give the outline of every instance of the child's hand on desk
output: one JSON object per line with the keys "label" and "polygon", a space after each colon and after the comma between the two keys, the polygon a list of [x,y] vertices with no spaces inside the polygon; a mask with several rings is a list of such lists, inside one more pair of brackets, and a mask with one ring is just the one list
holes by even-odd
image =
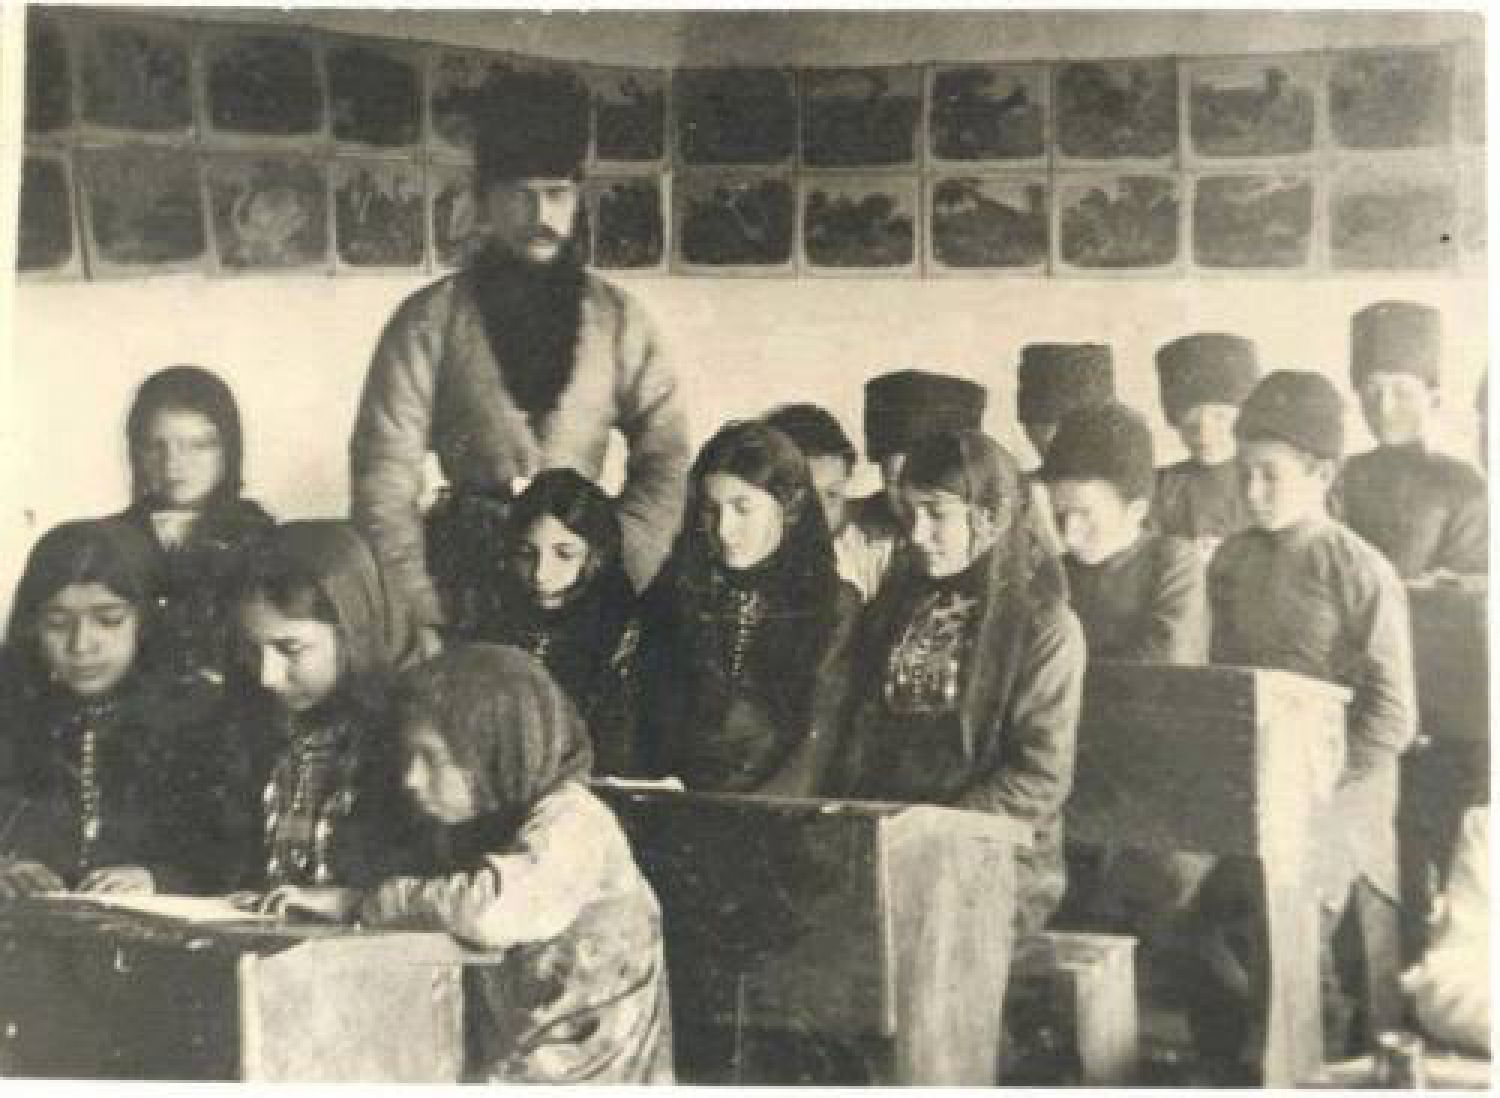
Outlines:
{"label": "child's hand on desk", "polygon": [[0,860],[0,903],[43,892],[65,891],[66,887],[62,880],[47,866],[39,862],[11,859]]}
{"label": "child's hand on desk", "polygon": [[286,885],[273,890],[264,897],[258,907],[261,911],[279,915],[301,913],[336,922],[350,922],[359,901],[359,893],[353,889],[330,886],[296,886]]}
{"label": "child's hand on desk", "polygon": [[149,870],[138,866],[113,866],[96,869],[87,874],[80,883],[78,891],[96,893],[154,893],[154,880]]}

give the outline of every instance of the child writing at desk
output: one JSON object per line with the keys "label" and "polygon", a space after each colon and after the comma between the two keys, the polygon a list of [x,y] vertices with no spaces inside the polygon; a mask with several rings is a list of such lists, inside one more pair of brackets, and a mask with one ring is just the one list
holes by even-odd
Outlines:
{"label": "child writing at desk", "polygon": [[0,680],[0,901],[67,888],[91,892],[183,891],[204,888],[221,839],[205,810],[218,796],[197,733],[218,701],[218,692],[204,683],[169,679],[155,664],[157,634],[152,613],[160,586],[152,549],[141,532],[118,520],[68,522],[46,533],[33,548],[16,592]]}
{"label": "child writing at desk", "polygon": [[388,690],[397,671],[415,654],[415,631],[400,599],[392,595],[370,549],[352,525],[335,521],[300,521],[281,525],[268,534],[241,582],[236,599],[242,662],[259,687],[247,691],[225,750],[238,752],[234,827],[241,845],[231,886],[254,889],[290,884],[368,883],[401,866],[412,836],[399,785],[399,766],[387,712]]}
{"label": "child writing at desk", "polygon": [[263,905],[271,911],[301,911],[371,927],[445,931],[470,947],[502,954],[494,964],[468,967],[469,1079],[490,1082],[636,1084],[672,1082],[671,1035],[659,908],[613,815],[585,786],[591,761],[588,736],[573,706],[537,660],[509,646],[455,646],[403,676],[394,702],[405,756],[405,790],[434,825],[431,850],[422,875],[393,877],[371,888],[286,886],[271,892]]}

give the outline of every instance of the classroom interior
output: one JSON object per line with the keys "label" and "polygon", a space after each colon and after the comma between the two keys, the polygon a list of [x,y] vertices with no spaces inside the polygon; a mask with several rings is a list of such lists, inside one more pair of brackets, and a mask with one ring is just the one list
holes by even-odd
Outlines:
{"label": "classroom interior", "polygon": [[[1483,125],[1464,121],[1483,107],[1484,18],[1477,12],[1278,10],[590,11],[66,7],[51,13],[71,29],[134,19],[197,36],[258,31],[314,43],[368,41],[424,60],[454,51],[670,74],[699,70],[908,70],[925,105],[931,73],[945,66],[1018,66],[1052,74],[1076,62],[1165,62],[1174,74],[1173,125],[1188,133],[1193,65],[1307,63],[1316,92],[1316,138],[1306,154],[1213,162],[1174,137],[1165,156],[1065,160],[1051,131],[1041,154],[1019,164],[938,164],[930,151],[925,110],[909,163],[852,169],[795,163],[708,171],[805,183],[889,185],[913,197],[910,261],[856,273],[811,261],[803,240],[778,270],[719,269],[680,262],[677,192],[695,173],[674,154],[606,170],[611,178],[659,180],[664,240],[647,269],[600,269],[637,299],[657,324],[680,383],[695,448],[726,420],[750,418],[791,399],[828,407],[859,445],[864,381],[879,373],[913,367],[964,376],[988,388],[985,429],[1029,467],[1038,460],[1014,416],[1017,361],[1026,343],[1088,341],[1112,346],[1118,398],[1148,418],[1161,466],[1185,453],[1161,411],[1153,355],[1164,342],[1191,331],[1232,331],[1254,338],[1264,367],[1319,371],[1343,394],[1350,453],[1370,445],[1349,380],[1349,318],[1372,301],[1402,298],[1442,310],[1446,369],[1434,443],[1446,453],[1478,461],[1475,395],[1488,363]],[[423,191],[420,259],[364,270],[324,244],[324,257],[298,269],[230,269],[211,241],[187,264],[114,265],[84,219],[81,167],[94,151],[138,145],[186,148],[205,162],[251,153],[398,160],[421,172],[444,158],[427,135],[404,154],[340,148],[326,135],[272,146],[201,134],[147,141],[78,126],[9,144],[0,179],[19,193],[23,157],[66,157],[75,174],[73,251],[50,269],[21,271],[2,299],[9,369],[0,391],[4,500],[0,513],[0,612],[38,535],[64,519],[116,511],[130,496],[124,420],[133,391],[150,372],[177,362],[205,365],[230,382],[244,416],[246,491],[281,520],[349,513],[349,441],[363,381],[384,322],[405,297],[443,274]],[[950,267],[935,252],[931,195],[939,179],[974,173],[1006,183],[1042,182],[1048,197],[1129,171],[1167,178],[1177,198],[1172,256],[1159,265],[1089,266],[1061,254],[1062,210],[1050,209],[1047,244],[1025,269]],[[925,962],[896,950],[876,962],[849,941],[869,930],[872,951],[911,912],[882,913],[806,943],[760,984],[727,970],[713,1008],[735,1018],[798,1010],[859,1035],[888,1082],[939,1078],[954,1066],[926,1047],[946,1042],[859,966],[887,965],[904,980]],[[1075,963],[1054,955],[1029,961],[1050,976],[1031,986],[1065,1031],[1037,1038],[1079,1048],[1064,1076],[1029,1078],[1039,1085],[1172,1083],[1172,1043],[1184,1040],[1180,1022],[1158,1016],[1137,984],[1129,954],[1103,949]],[[1414,148],[1349,150],[1336,140],[1327,73],[1338,57],[1431,51],[1451,66],[1441,139]],[[1304,253],[1291,262],[1252,267],[1203,263],[1191,197],[1212,174],[1258,171],[1306,176],[1312,193]],[[1370,169],[1450,181],[1456,236],[1436,260],[1361,261],[1337,256],[1336,193]],[[1308,1027],[1306,974],[1290,962],[1277,973],[1278,1015],[1270,1020],[1267,1080],[1290,1086],[1316,1079],[1297,1030]],[[933,839],[930,821],[871,813],[831,842],[868,845],[872,865],[904,866]],[[1225,703],[1254,729],[1288,711],[1319,712],[1326,699],[1255,679],[1223,683]],[[5,11],[0,127],[24,133],[23,20]],[[731,1038],[714,1082],[759,1083],[752,1066],[787,1054],[759,1028],[765,1047]],[[838,920],[885,884],[830,887],[785,918]],[[1270,866],[1285,858],[1286,835],[1249,810],[1245,853]],[[334,941],[298,944],[341,980],[380,956],[338,955]],[[332,1070],[312,1060],[276,1062],[259,1043],[233,1070],[258,1062],[270,1079]],[[646,800],[618,806],[637,828],[670,830],[672,808]],[[795,966],[814,968],[819,949],[835,958],[823,979],[850,990],[834,1005]],[[1289,754],[1259,796],[1298,797]],[[770,839],[839,822],[812,815],[768,823]],[[305,993],[290,965],[263,978],[289,996]],[[1277,947],[1297,956],[1306,944],[1281,925]],[[269,1034],[296,1029],[272,1008],[262,1023]],[[14,202],[0,217],[7,243],[22,212]],[[1144,701],[1125,718],[1149,727],[1156,712]],[[746,823],[728,818],[709,828],[713,842]],[[862,463],[859,488],[876,490],[878,471]],[[776,910],[745,910],[745,926],[777,916]],[[1106,836],[1111,821],[1095,817],[1082,827]],[[449,1070],[441,1052],[417,1071]],[[930,1017],[962,1028],[934,1004]],[[1138,1072],[1149,1051],[1155,1077]]]}

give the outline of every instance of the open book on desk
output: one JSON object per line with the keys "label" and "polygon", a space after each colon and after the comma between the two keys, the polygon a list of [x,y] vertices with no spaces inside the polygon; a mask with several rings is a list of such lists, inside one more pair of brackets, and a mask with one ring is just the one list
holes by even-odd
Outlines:
{"label": "open book on desk", "polygon": [[227,897],[144,893],[99,893],[49,892],[41,898],[80,905],[155,915],[195,924],[206,924],[226,922],[280,922],[280,916],[244,909],[233,904]]}

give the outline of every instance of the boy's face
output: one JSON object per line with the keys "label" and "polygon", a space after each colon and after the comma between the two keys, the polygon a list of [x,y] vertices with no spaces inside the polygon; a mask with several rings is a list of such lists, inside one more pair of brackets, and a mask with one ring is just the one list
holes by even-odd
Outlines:
{"label": "boy's face", "polygon": [[513,256],[537,264],[545,264],[554,261],[573,234],[580,201],[580,186],[571,178],[525,178],[495,181],[485,193],[485,205],[491,237]]}
{"label": "boy's face", "polygon": [[418,722],[405,729],[404,734],[407,761],[403,779],[404,786],[417,808],[428,817],[450,826],[473,820],[479,813],[478,797],[471,775],[454,760],[446,742],[430,724]]}
{"label": "boy's face", "polygon": [[1183,443],[1195,461],[1205,466],[1215,466],[1232,459],[1237,449],[1234,429],[1239,410],[1235,404],[1205,403],[1190,407],[1178,420],[1176,428]]}
{"label": "boy's face", "polygon": [[1238,456],[1242,489],[1254,524],[1261,529],[1274,532],[1290,527],[1325,512],[1327,492],[1332,482],[1333,462],[1318,459],[1287,443],[1270,440],[1256,440],[1241,444]]}
{"label": "boy's face", "polygon": [[851,478],[852,470],[848,461],[840,455],[825,455],[807,459],[813,486],[831,532],[836,534],[844,526],[848,486]]}
{"label": "boy's face", "polygon": [[1129,546],[1137,539],[1148,508],[1147,500],[1126,500],[1114,484],[1098,479],[1063,479],[1049,483],[1048,488],[1057,527],[1066,551],[1084,565],[1096,565],[1108,559]]}
{"label": "boy's face", "polygon": [[1427,435],[1429,418],[1438,405],[1438,392],[1415,374],[1378,371],[1367,376],[1359,388],[1358,394],[1364,415],[1372,434],[1381,445],[1401,445],[1423,441]]}
{"label": "boy's face", "polygon": [[163,409],[155,414],[148,425],[138,456],[148,491],[155,500],[173,508],[191,508],[201,506],[218,486],[224,475],[223,445],[218,429],[207,416],[193,410]]}
{"label": "boy's face", "polygon": [[78,697],[96,697],[108,693],[125,677],[134,661],[139,645],[139,615],[134,605],[100,583],[83,583],[67,585],[42,604],[37,620],[37,638],[46,667],[55,680]]}

